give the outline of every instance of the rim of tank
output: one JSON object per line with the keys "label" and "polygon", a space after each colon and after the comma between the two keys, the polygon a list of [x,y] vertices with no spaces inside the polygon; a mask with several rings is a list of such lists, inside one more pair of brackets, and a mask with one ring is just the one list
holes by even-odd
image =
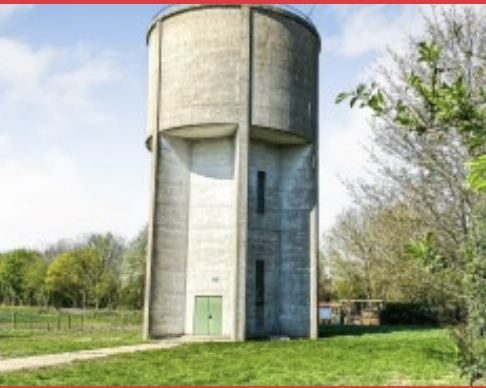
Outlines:
{"label": "rim of tank", "polygon": [[[170,4],[164,6],[153,18],[149,26],[147,37],[147,39],[157,23],[171,17],[186,12],[198,9],[211,8],[240,8],[243,4]],[[289,17],[307,27],[317,38],[320,42],[320,35],[313,21],[303,12],[294,7],[287,4],[249,4],[250,7],[264,10],[280,14]]]}

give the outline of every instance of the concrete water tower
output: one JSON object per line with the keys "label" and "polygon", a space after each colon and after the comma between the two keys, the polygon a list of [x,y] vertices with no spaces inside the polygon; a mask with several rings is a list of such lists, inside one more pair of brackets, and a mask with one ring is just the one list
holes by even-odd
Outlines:
{"label": "concrete water tower", "polygon": [[148,260],[145,333],[147,337],[195,336],[230,338],[234,340],[268,336],[317,337],[318,195],[318,79],[320,39],[315,27],[304,17],[289,9],[264,5],[185,5],[166,9],[151,24],[148,35],[149,59],[148,144],[152,154],[152,193]]}

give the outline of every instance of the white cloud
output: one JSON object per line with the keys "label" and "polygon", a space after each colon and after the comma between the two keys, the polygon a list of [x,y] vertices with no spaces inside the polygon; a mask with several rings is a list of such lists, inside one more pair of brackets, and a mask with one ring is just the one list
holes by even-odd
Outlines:
{"label": "white cloud", "polygon": [[29,112],[33,115],[37,114],[47,120],[44,125],[52,133],[63,130],[68,130],[72,125],[72,119],[81,120],[88,123],[100,121],[106,118],[101,107],[97,103],[96,93],[98,88],[123,80],[122,71],[115,55],[105,52],[97,52],[83,48],[61,49],[47,47],[43,48],[35,48],[21,41],[0,37],[0,59],[4,58],[9,60],[0,60],[0,113],[4,116],[18,117],[22,112]]}
{"label": "white cloud", "polygon": [[325,230],[331,227],[337,215],[344,209],[352,204],[352,200],[349,195],[343,181],[352,181],[364,176],[366,172],[370,167],[368,150],[372,149],[373,143],[372,133],[369,121],[370,117],[364,110],[352,111],[344,116],[336,116],[331,119],[324,120],[322,124],[323,131],[320,141],[320,182],[321,204],[321,226]]}
{"label": "white cloud", "polygon": [[28,10],[32,8],[34,6],[31,4],[0,4],[0,26],[3,24],[16,13]]}
{"label": "white cloud", "polygon": [[110,221],[117,217],[115,209],[103,205],[90,191],[79,170],[68,156],[56,150],[47,150],[40,154],[30,157],[13,160],[3,160],[0,153],[0,248],[5,249],[13,249],[25,246],[26,242],[38,244],[55,241],[60,238],[76,236],[82,232],[105,231],[111,229]]}
{"label": "white cloud", "polygon": [[0,156],[1,158],[2,154],[8,146],[8,141],[9,141],[7,136],[5,135],[1,135],[0,133]]}
{"label": "white cloud", "polygon": [[349,176],[354,174],[360,164],[368,160],[368,152],[364,149],[372,145],[370,134],[371,135],[369,122],[370,116],[364,110],[352,111],[342,119],[337,119],[322,123],[326,130],[326,136],[324,144],[322,144],[321,149],[324,159],[329,167]]}
{"label": "white cloud", "polygon": [[[385,51],[390,47],[399,52],[406,46],[408,36],[422,34],[425,26],[423,15],[431,16],[433,9],[429,6],[403,5],[399,6],[371,5],[373,6],[337,5],[331,9],[342,27],[339,33],[324,41],[324,49],[332,52],[336,52],[341,56],[338,60],[345,62],[357,61],[360,56],[373,54],[374,60],[363,64],[360,72],[350,75],[352,82],[366,82],[371,78],[376,78],[376,65],[388,67],[393,66],[393,61]],[[321,224],[324,231],[330,228],[338,215],[345,209],[352,205],[352,200],[343,181],[354,181],[367,178],[367,172],[375,167],[370,163],[368,151],[373,147],[373,135],[370,123],[370,117],[363,111],[351,110],[341,111],[337,110],[331,115],[326,112],[322,122],[320,177],[321,193]],[[442,5],[439,7],[450,7],[450,5]]]}
{"label": "white cloud", "polygon": [[323,38],[323,49],[328,51],[335,52],[345,57],[353,58],[372,53],[381,54],[391,46],[395,51],[400,49],[406,42],[408,36],[413,35],[417,36],[423,33],[425,25],[423,15],[432,16],[434,6],[436,9],[455,7],[455,8],[476,7],[485,10],[484,4],[449,4],[433,5],[402,4],[398,5],[380,4],[362,6],[358,5],[340,5],[333,5],[331,8],[341,27],[337,34]]}
{"label": "white cloud", "polygon": [[[110,110],[109,97],[115,87],[118,92],[128,91],[123,87],[130,75],[121,56],[105,50],[94,49],[81,45],[65,48],[45,46],[39,47],[22,40],[0,36],[0,250],[29,246],[37,247],[61,238],[72,238],[84,233],[112,231],[124,235],[131,235],[143,224],[137,202],[128,194],[123,192],[113,198],[101,192],[112,184],[108,176],[116,175],[117,171],[101,173],[103,166],[86,167],[82,162],[89,153],[93,132],[101,137],[108,132],[113,136],[113,130],[122,120]],[[20,9],[0,7],[0,23]],[[79,143],[66,145],[66,139],[76,138]],[[95,159],[102,160],[99,154],[94,154]],[[139,147],[142,151],[142,134]]]}
{"label": "white cloud", "polygon": [[[369,150],[373,148],[373,135],[370,122],[371,116],[364,110],[351,110],[344,108],[337,108],[333,115],[326,114],[322,121],[320,185],[321,189],[321,225],[324,232],[332,226],[337,216],[345,209],[352,205],[353,201],[344,182],[352,182],[366,177],[373,166],[370,162]],[[338,34],[327,39],[323,48],[340,55],[340,61],[355,61],[362,56],[372,54],[376,60],[363,63],[361,71],[352,75],[353,82],[366,82],[373,73],[375,63],[384,64],[388,57],[386,50],[392,46],[396,50],[405,45],[407,36],[423,31],[423,20],[419,6],[413,5],[388,6],[384,5],[359,6],[353,5],[336,5],[332,11],[338,19],[341,29]]]}
{"label": "white cloud", "polygon": [[402,41],[404,37],[410,33],[421,29],[422,21],[420,11],[420,7],[416,5],[403,5],[390,7],[389,5],[371,5],[363,6],[351,5],[343,7],[340,5],[333,8],[335,14],[339,21],[341,28],[339,34],[327,38],[324,42],[324,48],[328,50],[332,50],[337,52],[341,55],[351,58],[375,52],[383,52],[390,46]]}

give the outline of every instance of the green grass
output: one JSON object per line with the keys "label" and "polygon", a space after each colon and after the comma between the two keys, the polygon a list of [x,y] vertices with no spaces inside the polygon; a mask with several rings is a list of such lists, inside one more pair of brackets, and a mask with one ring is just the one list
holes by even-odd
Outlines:
{"label": "green grass", "polygon": [[456,353],[446,331],[432,329],[381,328],[370,330],[349,330],[342,332],[334,329],[323,331],[324,338],[318,341],[291,341],[195,344],[169,350],[114,357],[109,359],[78,363],[67,367],[24,373],[17,373],[0,376],[0,385],[7,386],[35,385],[40,386],[120,386],[167,386],[250,385],[257,386],[268,385],[289,386],[340,385],[403,385],[465,385],[458,376],[459,372],[455,364]]}
{"label": "green grass", "polygon": [[138,330],[125,331],[105,330],[99,331],[69,332],[15,331],[0,331],[0,358],[15,358],[34,355],[60,353],[120,346],[141,343],[141,336]]}
{"label": "green grass", "polygon": [[139,312],[101,311],[67,310],[59,311],[33,307],[10,307],[0,306],[0,358],[14,358],[34,355],[49,354],[113,347],[135,344],[141,342],[140,330],[143,315]]}

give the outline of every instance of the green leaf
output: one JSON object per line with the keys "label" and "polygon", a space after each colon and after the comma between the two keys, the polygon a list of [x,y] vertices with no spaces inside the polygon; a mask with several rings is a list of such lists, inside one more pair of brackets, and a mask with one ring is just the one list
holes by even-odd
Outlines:
{"label": "green leaf", "polygon": [[367,89],[366,85],[365,84],[361,84],[357,87],[356,91],[356,95],[358,96],[362,96]]}
{"label": "green leaf", "polygon": [[437,64],[440,58],[441,52],[442,52],[441,48],[437,43],[433,42],[419,42],[418,45],[419,61],[423,63],[433,64]]}
{"label": "green leaf", "polygon": [[351,94],[346,92],[343,92],[338,95],[335,101],[336,104],[340,104],[344,101],[349,98]]}
{"label": "green leaf", "polygon": [[468,171],[467,182],[469,187],[473,190],[478,193],[482,192],[486,192],[486,155],[481,155],[471,160],[467,163]]}

